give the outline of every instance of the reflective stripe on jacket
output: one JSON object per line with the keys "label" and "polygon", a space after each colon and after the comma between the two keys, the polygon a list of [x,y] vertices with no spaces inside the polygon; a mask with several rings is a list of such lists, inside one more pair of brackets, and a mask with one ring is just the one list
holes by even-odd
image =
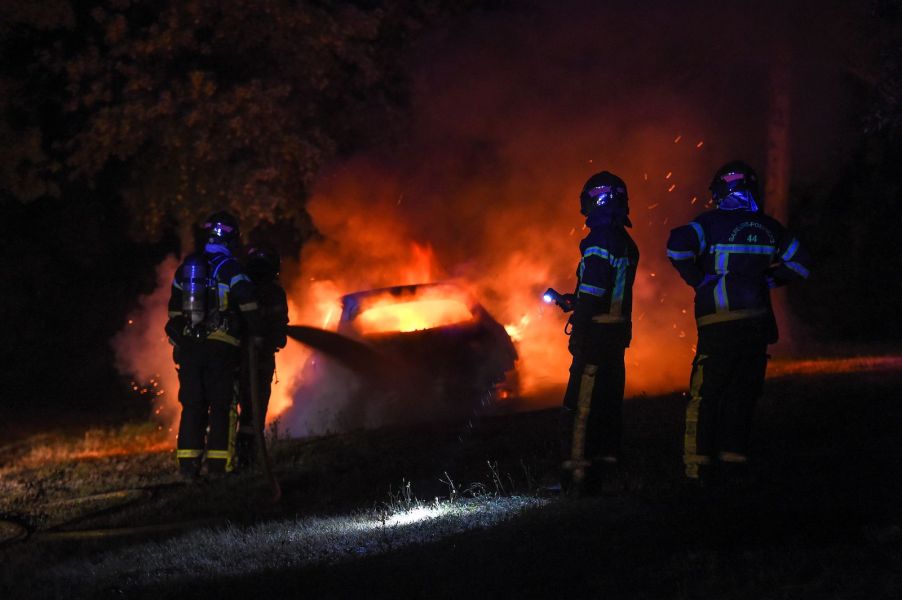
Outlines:
{"label": "reflective stripe on jacket", "polygon": [[777,221],[762,213],[737,210],[733,211],[714,210],[702,214],[688,224],[672,230],[667,245],[667,256],[682,278],[696,290],[695,303],[695,316],[699,327],[720,322],[766,316],[771,312],[769,288],[784,284],[799,278],[808,278],[811,260],[798,241]]}

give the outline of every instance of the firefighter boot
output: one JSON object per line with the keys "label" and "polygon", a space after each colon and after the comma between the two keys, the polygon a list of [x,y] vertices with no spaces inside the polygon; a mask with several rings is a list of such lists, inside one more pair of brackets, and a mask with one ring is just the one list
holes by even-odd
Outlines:
{"label": "firefighter boot", "polygon": [[236,437],[235,443],[236,457],[236,470],[246,470],[256,464],[256,442],[255,437],[252,433],[242,432],[240,430]]}
{"label": "firefighter boot", "polygon": [[179,468],[179,474],[181,479],[186,482],[190,483],[198,481],[200,476],[201,462],[201,457],[191,458],[178,458]]}
{"label": "firefighter boot", "polygon": [[618,464],[618,459],[613,456],[606,455],[592,460],[591,464],[586,470],[585,481],[583,486],[585,495],[590,496],[600,496],[606,493],[615,493],[617,484],[620,479]]}

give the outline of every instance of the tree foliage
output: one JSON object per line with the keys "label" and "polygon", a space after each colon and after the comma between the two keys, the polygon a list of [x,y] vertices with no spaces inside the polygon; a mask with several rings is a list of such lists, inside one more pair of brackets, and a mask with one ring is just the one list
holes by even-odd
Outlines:
{"label": "tree foliage", "polygon": [[402,54],[411,33],[441,11],[441,2],[412,1],[380,2],[261,0],[173,0],[167,1],[111,0],[91,3],[52,2],[40,8],[21,2],[4,2],[5,24],[0,32],[6,53],[15,55],[18,66],[4,69],[0,90],[6,98],[1,136],[9,141],[0,174],[4,190],[22,201],[58,193],[67,182],[96,183],[99,178],[115,177],[138,238],[155,238],[168,226],[189,224],[216,207],[228,207],[253,224],[276,216],[304,223],[304,198],[318,169],[338,152],[354,147],[391,127],[392,117],[403,102]]}

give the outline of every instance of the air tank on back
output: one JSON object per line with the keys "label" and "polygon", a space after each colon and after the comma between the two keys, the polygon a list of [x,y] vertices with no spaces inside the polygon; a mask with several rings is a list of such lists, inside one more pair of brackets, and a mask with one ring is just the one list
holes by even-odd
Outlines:
{"label": "air tank on back", "polygon": [[208,275],[206,258],[201,254],[193,254],[186,258],[182,271],[182,313],[189,318],[191,328],[195,327],[204,321],[205,315],[207,279]]}

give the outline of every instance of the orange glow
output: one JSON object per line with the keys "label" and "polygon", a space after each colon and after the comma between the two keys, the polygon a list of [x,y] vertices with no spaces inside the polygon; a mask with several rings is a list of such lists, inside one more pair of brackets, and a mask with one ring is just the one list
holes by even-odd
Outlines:
{"label": "orange glow", "polygon": [[862,357],[799,359],[775,359],[768,364],[767,378],[797,375],[804,375],[839,374],[902,369],[902,356],[863,356]]}
{"label": "orange glow", "polygon": [[400,303],[395,303],[387,300],[383,303],[367,309],[359,315],[355,321],[356,328],[364,335],[392,332],[410,332],[463,323],[472,320],[473,316],[467,305],[458,299],[446,298],[426,298],[424,299],[415,299]]}

